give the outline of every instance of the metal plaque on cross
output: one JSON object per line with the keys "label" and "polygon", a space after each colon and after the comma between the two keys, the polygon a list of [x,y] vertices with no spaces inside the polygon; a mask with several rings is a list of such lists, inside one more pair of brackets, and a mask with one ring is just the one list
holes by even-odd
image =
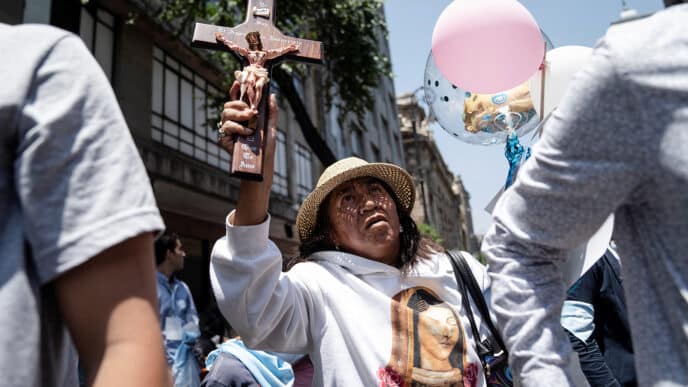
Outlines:
{"label": "metal plaque on cross", "polygon": [[270,79],[272,66],[278,61],[286,59],[314,63],[322,63],[322,42],[291,37],[281,33],[274,25],[275,15],[274,6],[275,0],[249,0],[246,19],[243,23],[235,27],[226,27],[200,23],[196,23],[192,41],[192,46],[210,49],[228,51],[235,55],[242,63],[242,70],[234,73],[241,86],[241,99],[258,112],[255,118],[243,124],[254,130],[251,136],[236,136],[230,162],[230,175],[245,179],[262,181],[263,177],[264,154],[269,118],[269,109]]}

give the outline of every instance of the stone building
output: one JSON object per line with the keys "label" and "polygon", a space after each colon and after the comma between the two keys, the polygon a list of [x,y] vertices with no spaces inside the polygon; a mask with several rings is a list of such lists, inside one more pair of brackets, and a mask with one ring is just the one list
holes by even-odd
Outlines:
{"label": "stone building", "polygon": [[464,188],[459,176],[455,176],[448,168],[434,141],[425,111],[418,103],[414,95],[409,93],[396,98],[401,126],[401,131],[407,168],[414,178],[416,186],[416,201],[412,216],[417,223],[429,225],[435,229],[443,240],[444,247],[449,249],[456,248],[472,252],[478,250],[474,242],[471,213],[468,193]]}
{"label": "stone building", "polygon": [[[229,156],[216,145],[216,124],[220,113],[211,107],[211,95],[221,95],[222,74],[201,50],[190,48],[188,37],[177,38],[166,23],[162,23],[153,16],[160,0],[23,0],[0,1],[0,22],[11,24],[28,23],[51,24],[80,35],[109,78],[150,177],[158,204],[168,229],[179,234],[187,252],[186,266],[181,276],[189,285],[200,312],[212,306],[208,268],[210,251],[215,240],[224,234],[224,217],[235,206],[240,181],[227,175]],[[304,79],[294,78],[293,83],[305,107],[303,113],[318,130],[321,142],[339,159],[354,154],[369,160],[383,160],[403,165],[393,84],[390,78],[382,78],[376,94],[376,103],[362,120],[365,127],[337,124],[337,109],[326,109],[319,74],[325,67],[309,66]],[[293,110],[276,89],[280,109],[273,193],[269,209],[272,217],[270,236],[285,254],[294,251],[297,245],[294,226],[298,205],[313,187],[324,166],[306,140]],[[380,33],[381,51],[388,56],[388,43]]]}
{"label": "stone building", "polygon": [[459,175],[456,175],[453,186],[453,190],[459,200],[459,208],[462,221],[460,225],[461,240],[463,241],[462,249],[474,253],[479,252],[480,245],[478,238],[474,233],[472,215],[470,203],[470,194],[465,188]]}

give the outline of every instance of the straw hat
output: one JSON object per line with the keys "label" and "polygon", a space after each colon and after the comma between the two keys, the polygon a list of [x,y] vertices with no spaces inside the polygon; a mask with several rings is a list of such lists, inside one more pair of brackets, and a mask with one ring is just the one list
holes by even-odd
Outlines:
{"label": "straw hat", "polygon": [[324,199],[337,187],[343,183],[357,178],[368,177],[379,179],[388,185],[395,193],[401,207],[406,213],[410,213],[415,200],[415,190],[412,178],[405,170],[398,166],[387,163],[369,163],[359,158],[350,157],[341,160],[326,168],[319,179],[315,188],[304,200],[299,210],[296,221],[299,240],[303,241],[312,235],[317,221],[319,209]]}

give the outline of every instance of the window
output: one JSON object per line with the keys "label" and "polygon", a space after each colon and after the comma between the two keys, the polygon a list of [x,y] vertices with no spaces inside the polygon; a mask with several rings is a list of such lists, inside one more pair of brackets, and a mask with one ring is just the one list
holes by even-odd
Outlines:
{"label": "window", "polygon": [[212,125],[208,125],[209,120],[219,120],[219,112],[212,105],[211,95],[220,95],[219,90],[202,78],[155,46],[153,56],[152,107],[151,123],[153,140],[179,151],[189,156],[216,167],[226,168],[229,162],[229,155],[216,144],[216,128]]}
{"label": "window", "polygon": [[343,153],[342,146],[342,137],[341,128],[338,122],[338,118],[340,113],[338,108],[336,104],[332,104],[330,107],[330,110],[328,114],[329,125],[329,129],[327,136],[327,140],[328,144],[334,152],[337,159],[341,158]]}
{"label": "window", "polygon": [[272,79],[268,82],[270,82],[270,94],[275,94],[276,98],[278,101],[280,100],[281,90],[277,82]]}
{"label": "window", "polygon": [[304,81],[301,77],[300,75],[295,72],[292,72],[293,76],[292,78],[294,87],[297,93],[302,100],[305,100]]}
{"label": "window", "polygon": [[372,144],[371,143],[371,147],[373,155],[373,160],[371,161],[377,162],[381,161],[380,151],[378,147],[376,145]]}
{"label": "window", "polygon": [[114,29],[115,19],[112,14],[104,10],[95,8],[82,6],[81,10],[79,32],[80,36],[99,64],[110,81],[112,80],[114,49]]}
{"label": "window", "polygon": [[385,117],[381,116],[380,117],[381,123],[383,131],[383,132],[385,135],[389,135],[389,126],[388,121]]}
{"label": "window", "polygon": [[286,196],[288,195],[287,162],[286,135],[281,130],[277,130],[277,134],[275,156],[275,161],[273,181],[272,188],[273,192]]}
{"label": "window", "polygon": [[[389,124],[387,119],[383,116],[381,114],[380,119],[382,130],[381,132],[379,131],[381,139],[385,139],[384,142],[387,143],[392,140],[392,135],[389,128]],[[376,147],[374,150],[374,154],[376,157],[376,161],[380,161],[380,149]],[[394,151],[392,151],[388,153],[394,153]]]}
{"label": "window", "polygon": [[365,158],[364,153],[363,137],[361,131],[356,127],[352,127],[351,134],[351,146],[353,155],[361,158]]}
{"label": "window", "polygon": [[300,203],[309,194],[313,187],[312,155],[309,149],[297,143],[295,144],[296,150],[297,185],[297,199]]}

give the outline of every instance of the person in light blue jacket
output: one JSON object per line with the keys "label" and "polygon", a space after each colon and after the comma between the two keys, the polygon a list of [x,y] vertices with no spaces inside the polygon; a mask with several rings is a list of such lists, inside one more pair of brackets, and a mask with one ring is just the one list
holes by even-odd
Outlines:
{"label": "person in light blue jacket", "polygon": [[196,386],[200,385],[200,369],[192,349],[200,335],[198,314],[189,288],[184,282],[176,278],[175,273],[183,269],[185,252],[178,236],[172,232],[159,237],[155,243],[155,251],[157,270],[157,290],[160,314],[160,321],[165,347],[166,356],[168,364],[172,369],[175,379],[175,386],[182,387]]}

